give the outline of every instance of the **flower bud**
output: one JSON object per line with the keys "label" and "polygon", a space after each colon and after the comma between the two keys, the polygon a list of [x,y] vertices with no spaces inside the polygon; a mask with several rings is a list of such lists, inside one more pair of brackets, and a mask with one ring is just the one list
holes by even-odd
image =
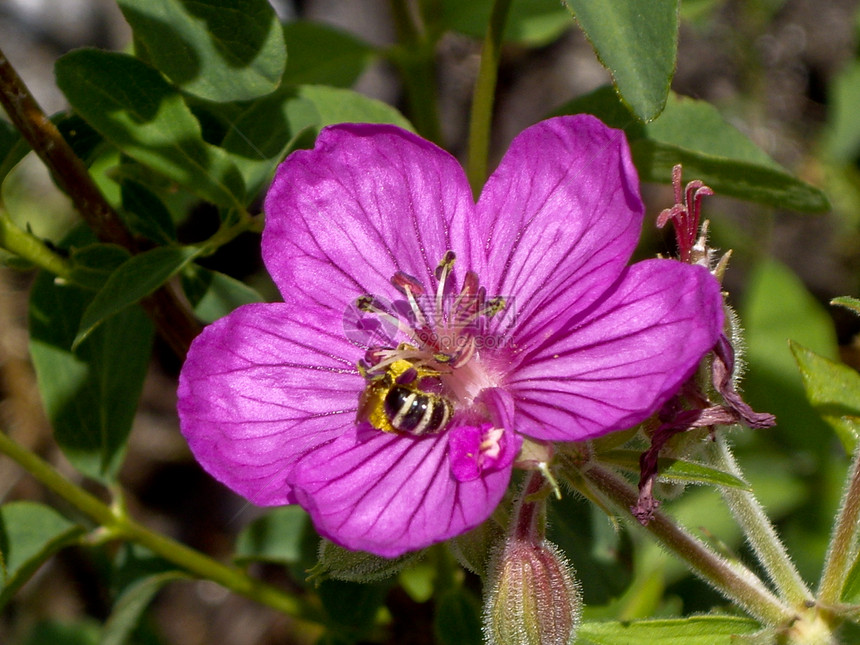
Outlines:
{"label": "flower bud", "polygon": [[489,645],[566,645],[574,641],[582,606],[579,584],[575,579],[573,569],[556,546],[543,540],[533,541],[525,539],[509,538],[495,556],[487,582],[488,593],[484,604],[484,633]]}

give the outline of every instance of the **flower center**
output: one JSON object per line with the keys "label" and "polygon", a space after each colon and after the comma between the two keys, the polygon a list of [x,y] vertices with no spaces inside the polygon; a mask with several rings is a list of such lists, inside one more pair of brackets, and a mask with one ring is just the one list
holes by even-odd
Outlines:
{"label": "flower center", "polygon": [[458,410],[468,409],[481,390],[497,385],[497,376],[478,358],[488,338],[487,321],[507,307],[504,298],[487,298],[476,273],[468,270],[459,289],[453,269],[456,259],[453,251],[447,251],[435,270],[436,292],[427,292],[418,279],[399,271],[390,280],[405,299],[386,304],[372,295],[361,296],[355,303],[359,311],[376,316],[382,324],[402,332],[409,340],[395,345],[371,347],[357,366],[367,382],[359,401],[357,421],[366,421],[379,430],[417,435],[432,434],[445,430]]}

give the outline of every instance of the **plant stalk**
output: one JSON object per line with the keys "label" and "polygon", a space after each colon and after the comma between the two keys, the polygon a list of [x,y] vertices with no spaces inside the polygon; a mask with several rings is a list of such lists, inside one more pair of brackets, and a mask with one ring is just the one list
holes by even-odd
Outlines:
{"label": "plant stalk", "polygon": [[[782,627],[790,625],[796,618],[795,612],[775,597],[753,573],[738,563],[729,562],[715,553],[685,530],[677,525],[665,514],[657,511],[645,528],[656,538],[662,546],[684,560],[694,572],[728,598],[738,603],[751,615],[766,625]],[[638,494],[630,484],[614,473],[597,465],[592,465],[582,472],[583,477],[612,502],[627,512],[638,501]]]}
{"label": "plant stalk", "polygon": [[40,482],[94,520],[111,536],[136,542],[198,577],[213,581],[236,593],[290,616],[308,622],[316,620],[318,612],[302,600],[286,593],[277,588],[250,577],[239,568],[225,565],[166,536],[154,532],[128,517],[121,509],[111,507],[64,477],[45,461],[13,440],[4,432],[0,431],[0,451],[10,457]]}
{"label": "plant stalk", "polygon": [[482,51],[479,71],[474,91],[471,111],[467,166],[466,171],[475,199],[479,196],[487,175],[492,117],[499,63],[504,30],[512,0],[494,0]]}
{"label": "plant stalk", "polygon": [[821,604],[834,605],[840,602],[842,591],[848,574],[858,556],[857,532],[860,519],[860,448],[855,453],[846,487],[830,542],[818,592],[818,599]]}
{"label": "plant stalk", "polygon": [[[730,487],[721,487],[720,492],[736,521],[742,529],[748,543],[753,549],[757,557],[775,586],[781,598],[792,606],[798,607],[813,601],[813,597],[800,575],[760,503],[752,492]],[[723,436],[718,436],[716,440],[716,454],[715,467],[742,479],[742,474]]]}

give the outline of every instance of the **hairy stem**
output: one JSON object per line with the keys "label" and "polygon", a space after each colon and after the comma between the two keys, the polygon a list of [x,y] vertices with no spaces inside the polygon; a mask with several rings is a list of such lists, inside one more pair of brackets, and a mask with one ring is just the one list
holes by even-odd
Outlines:
{"label": "hairy stem", "polygon": [[491,15],[483,45],[479,72],[474,91],[471,111],[467,169],[467,174],[474,196],[478,196],[487,176],[490,136],[493,108],[503,34],[509,11],[511,0],[494,0]]}
{"label": "hairy stem", "polygon": [[[677,525],[666,515],[658,510],[645,528],[657,539],[662,546],[685,561],[697,575],[712,585],[726,597],[736,602],[755,618],[770,626],[786,626],[791,624],[796,616],[795,612],[775,597],[753,573],[738,563],[729,562],[715,553],[685,530]],[[597,465],[593,465],[582,472],[582,476],[602,494],[626,512],[638,502],[638,492],[626,481],[612,472]]]}
{"label": "hairy stem", "polygon": [[101,525],[110,536],[136,542],[198,577],[213,581],[232,591],[283,613],[306,621],[313,620],[316,612],[301,600],[265,583],[250,577],[241,569],[225,565],[166,536],[153,532],[130,518],[120,509],[111,507],[83,489],[66,479],[49,464],[13,440],[4,432],[0,431],[0,451],[15,461],[40,482]]}
{"label": "hairy stem", "polygon": [[832,605],[839,603],[842,591],[849,571],[858,555],[857,533],[860,520],[860,450],[856,450],[838,515],[831,538],[821,579],[819,584],[818,599],[821,604]]}
{"label": "hairy stem", "polygon": [[[752,492],[729,487],[722,487],[720,491],[733,516],[741,528],[748,542],[776,588],[781,598],[792,606],[800,606],[813,600],[812,595],[800,575],[760,503]],[[723,436],[717,436],[715,467],[742,479],[742,474]]]}
{"label": "hairy stem", "polygon": [[[14,125],[45,164],[57,183],[69,196],[80,215],[101,241],[120,245],[133,253],[139,250],[134,239],[123,224],[119,216],[102,194],[91,177],[85,164],[75,153],[38,104],[1,49],[0,51],[0,102]],[[183,359],[190,343],[200,330],[200,326],[189,310],[169,287],[165,286],[141,302],[162,336],[179,356]]]}

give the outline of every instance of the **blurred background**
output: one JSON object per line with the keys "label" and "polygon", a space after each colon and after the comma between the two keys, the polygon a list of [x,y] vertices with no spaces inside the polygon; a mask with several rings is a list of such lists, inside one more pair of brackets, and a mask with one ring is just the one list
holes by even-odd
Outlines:
{"label": "blurred background", "polygon": [[[858,2],[847,0],[684,0],[674,92],[711,102],[727,120],[793,173],[828,192],[833,210],[815,215],[787,212],[717,196],[706,200],[705,215],[711,220],[714,246],[735,250],[725,284],[747,330],[745,396],[758,409],[776,413],[779,423],[773,430],[733,432],[739,461],[780,529],[804,576],[813,583],[820,568],[847,461],[836,435],[808,406],[786,341],[789,337],[822,354],[860,368],[860,349],[853,344],[860,326],[854,316],[826,304],[839,295],[860,295],[860,82]],[[179,433],[174,404],[178,362],[167,347],[159,346],[148,375],[122,478],[130,510],[141,522],[218,558],[230,554],[237,532],[260,513],[205,475],[193,461]],[[555,20],[535,36],[509,41],[502,54],[492,155],[498,160],[513,136],[566,102],[611,81],[573,20]],[[0,0],[0,44],[48,114],[67,109],[53,81],[53,61],[66,51],[85,45],[117,50],[130,48],[130,30],[111,0]],[[105,619],[111,606],[98,549],[66,549],[50,561],[1,613],[0,643],[89,643],[87,627]],[[315,635],[296,628],[289,619],[231,594],[208,582],[170,584],[159,596],[137,638],[146,643],[241,645],[314,642]],[[607,570],[577,560],[591,617],[616,617],[617,600],[629,581],[643,579],[642,562],[663,582],[647,599],[650,613],[663,616],[707,610],[724,601],[640,538],[614,535],[605,518],[572,499],[559,512],[585,517],[588,535],[610,535],[590,555],[611,565],[615,583],[597,584]],[[43,455],[70,477],[78,478],[55,446],[42,410],[27,352],[27,293],[34,275],[0,266],[0,424],[19,441]],[[443,145],[462,159],[467,135],[468,111],[480,53],[480,41],[466,30],[442,36],[436,55]],[[31,154],[4,184],[2,200],[16,221],[47,240],[59,240],[76,221],[68,201],[54,186],[38,160]],[[395,44],[397,36],[387,0],[272,2],[282,19],[324,21],[380,48]],[[713,492],[692,488],[670,504],[672,511],[723,550],[746,557],[737,533]],[[390,629],[380,642],[431,643],[432,605],[400,585],[389,592]],[[256,236],[239,237],[212,259],[214,267],[266,289]],[[398,71],[380,58],[359,77],[355,89],[406,110]],[[671,233],[653,228],[653,218],[674,200],[669,185],[643,185],[650,218],[639,253],[642,257],[671,250]],[[0,458],[0,500],[35,499],[66,508],[5,458]],[[181,231],[189,239],[200,239],[209,223],[205,212],[193,211]],[[260,573],[278,585],[302,584],[281,567],[259,565]]]}

